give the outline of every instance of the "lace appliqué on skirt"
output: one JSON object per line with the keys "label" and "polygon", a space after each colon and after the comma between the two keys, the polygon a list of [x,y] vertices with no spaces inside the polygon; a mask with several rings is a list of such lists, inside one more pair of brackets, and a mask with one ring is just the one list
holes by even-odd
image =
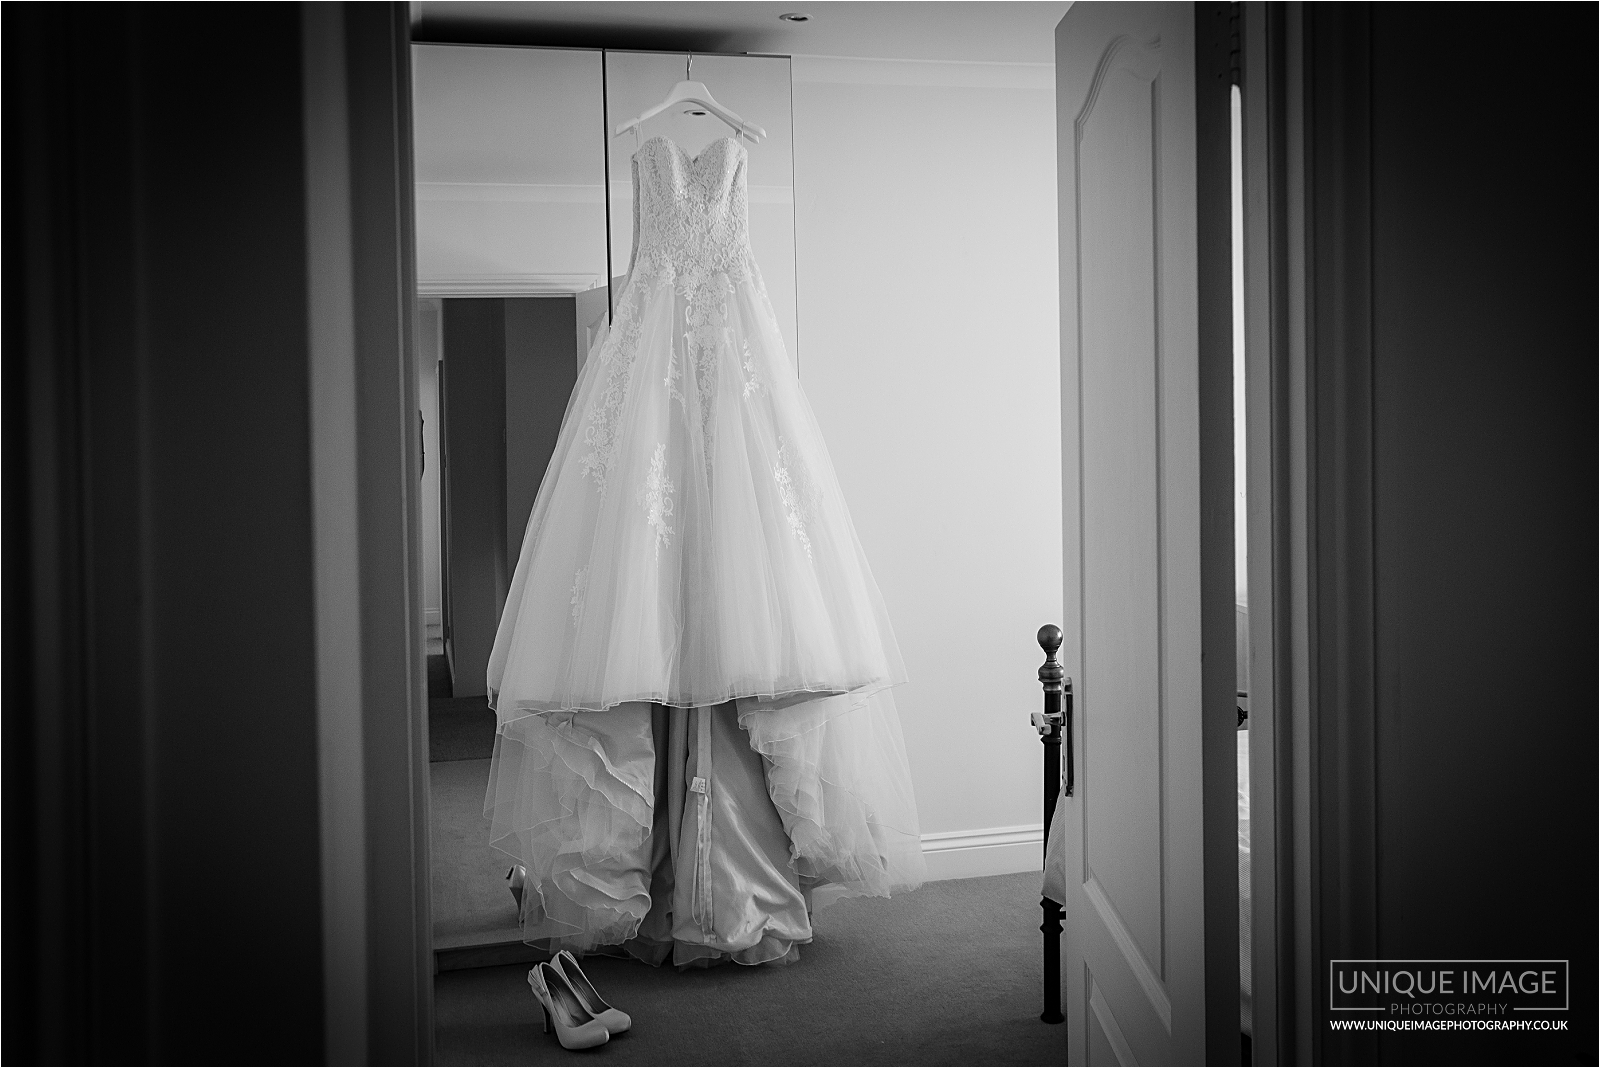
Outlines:
{"label": "lace appliqu\u00e9 on skirt", "polygon": [[726,272],[719,271],[710,274],[697,270],[678,272],[679,291],[685,302],[685,340],[688,362],[693,366],[697,390],[700,428],[707,483],[711,480],[714,439],[718,357],[724,347],[731,347],[727,301],[734,287]]}
{"label": "lace appliqu\u00e9 on skirt", "polygon": [[760,397],[766,395],[767,391],[755,366],[754,359],[748,341],[744,341],[742,349],[741,367],[744,372],[743,398],[747,400],[753,396]]}
{"label": "lace appliqu\u00e9 on skirt", "polygon": [[600,493],[604,495],[606,478],[615,462],[620,417],[629,392],[634,360],[642,327],[641,314],[646,302],[647,287],[642,279],[628,287],[627,299],[618,311],[615,329],[597,356],[608,367],[606,388],[587,410],[584,441],[593,448],[579,460],[585,475],[593,478]]}
{"label": "lace appliqu\u00e9 on skirt", "polygon": [[819,494],[815,485],[798,456],[785,439],[780,437],[778,459],[774,466],[774,474],[789,525],[806,553],[808,559],[812,558],[812,546],[806,525],[813,515]]}
{"label": "lace appliqu\u00e9 on skirt", "polygon": [[581,616],[589,569],[588,566],[583,566],[575,574],[570,600],[570,613],[571,623],[575,628],[578,624]]}
{"label": "lace appliqu\u00e9 on skirt", "polygon": [[674,505],[672,496],[676,489],[665,469],[666,444],[661,442],[656,448],[639,498],[646,512],[648,525],[655,531],[655,549],[658,560],[662,547],[669,547],[674,530],[668,521],[672,516]]}

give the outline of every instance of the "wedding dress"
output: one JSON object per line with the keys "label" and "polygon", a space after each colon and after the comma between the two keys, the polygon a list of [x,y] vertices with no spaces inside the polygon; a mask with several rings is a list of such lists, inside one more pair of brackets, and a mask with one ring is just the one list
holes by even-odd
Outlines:
{"label": "wedding dress", "polygon": [[732,137],[713,142],[696,156],[657,136],[634,153],[634,254],[609,328],[597,341],[574,390],[526,531],[488,668],[489,698],[499,720],[486,807],[493,843],[529,870],[521,918],[524,939],[554,951],[616,948],[649,960],[685,964],[792,959],[811,936],[812,893],[881,895],[918,886],[925,877],[914,798],[890,687],[904,681],[904,666],[814,418],[789,361],[748,240],[745,148]]}

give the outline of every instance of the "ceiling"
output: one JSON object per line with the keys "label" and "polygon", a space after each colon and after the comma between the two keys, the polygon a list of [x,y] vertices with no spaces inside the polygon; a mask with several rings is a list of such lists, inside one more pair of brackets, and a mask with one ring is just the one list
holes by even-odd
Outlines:
{"label": "ceiling", "polygon": [[[497,2],[413,2],[413,38],[422,41],[489,43],[677,51],[740,52],[894,59],[1018,63],[1054,63],[1054,28],[1070,5],[1070,0],[1037,0],[1033,2],[917,2],[782,0],[775,2],[635,2],[631,0],[604,2]],[[806,23],[791,23],[777,18],[787,11],[811,15]]]}

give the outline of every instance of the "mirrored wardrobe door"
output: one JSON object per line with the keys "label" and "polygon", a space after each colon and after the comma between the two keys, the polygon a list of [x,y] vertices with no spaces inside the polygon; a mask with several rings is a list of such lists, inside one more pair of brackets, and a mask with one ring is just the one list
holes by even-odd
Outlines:
{"label": "mirrored wardrobe door", "polygon": [[598,52],[482,46],[416,45],[414,49],[418,266],[419,286],[425,294],[479,296],[584,291],[604,284],[606,269],[604,200],[601,186],[604,163],[601,56]]}
{"label": "mirrored wardrobe door", "polygon": [[426,455],[423,489],[425,591],[428,596],[433,918],[436,962],[443,969],[534,959],[536,952],[522,943],[504,855],[492,849],[483,810],[496,723],[485,697],[487,662],[522,536],[581,364],[608,311],[602,58],[598,51],[418,44],[413,49],[419,306],[418,353]]}
{"label": "mirrored wardrobe door", "polygon": [[611,271],[617,283],[628,270],[633,244],[632,156],[641,142],[657,136],[669,138],[692,157],[732,130],[722,120],[689,103],[678,104],[645,121],[637,131],[615,136],[614,129],[662,102],[676,83],[687,78],[704,83],[718,103],[767,132],[760,145],[745,141],[749,162],[747,176],[751,244],[791,360],[798,364],[790,59],[786,57],[607,51],[605,85],[609,145],[609,197]]}

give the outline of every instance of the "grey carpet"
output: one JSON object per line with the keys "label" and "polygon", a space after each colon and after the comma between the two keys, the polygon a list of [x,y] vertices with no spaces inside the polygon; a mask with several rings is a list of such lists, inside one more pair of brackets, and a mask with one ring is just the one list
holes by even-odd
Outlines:
{"label": "grey carpet", "polygon": [[435,762],[486,759],[492,756],[497,717],[488,707],[486,698],[481,697],[431,698],[429,702],[429,726],[430,760]]}
{"label": "grey carpet", "polygon": [[489,766],[488,759],[439,761],[430,766],[432,916],[435,949],[496,944],[520,939],[516,908],[504,878],[511,860],[489,844],[489,824],[483,813]]}
{"label": "grey carpet", "polygon": [[848,899],[820,912],[815,921],[816,937],[793,966],[746,968],[733,965],[681,973],[634,962],[590,957],[583,966],[604,996],[634,1017],[634,1030],[589,1053],[571,1054],[541,1030],[539,1009],[525,981],[525,965],[444,972],[435,977],[437,1063],[444,1065],[535,1065],[567,1063],[577,1056],[615,1065],[1049,1065],[1066,1063],[1065,1027],[1041,1023],[1041,955],[1037,873],[936,882],[895,899]]}

